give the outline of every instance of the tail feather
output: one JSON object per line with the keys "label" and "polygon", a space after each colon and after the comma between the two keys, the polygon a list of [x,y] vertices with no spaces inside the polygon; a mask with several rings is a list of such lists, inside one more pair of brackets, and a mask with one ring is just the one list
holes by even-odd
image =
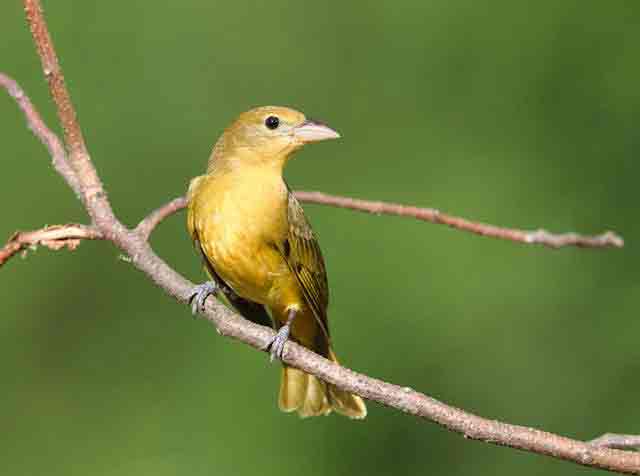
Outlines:
{"label": "tail feather", "polygon": [[[333,409],[337,412],[348,417],[355,419],[362,419],[366,417],[367,413],[367,408],[362,398],[358,396],[342,390],[332,385],[328,385],[329,393]],[[329,354],[328,358],[334,362],[339,363],[333,350],[329,349]]]}
{"label": "tail feather", "polygon": [[[304,417],[327,415],[333,410],[343,415],[356,419],[363,419],[367,413],[366,406],[360,397],[340,389],[298,369],[283,365],[279,399],[279,406],[282,411],[287,412],[297,411],[300,417]],[[335,355],[331,350],[328,358],[337,362]]]}
{"label": "tail feather", "polygon": [[327,395],[326,383],[311,375],[305,374],[307,381],[306,393],[303,404],[298,410],[301,417],[305,417],[321,415],[328,415],[331,411],[331,406],[328,400]]}
{"label": "tail feather", "polygon": [[306,373],[299,369],[287,366],[283,366],[279,398],[279,406],[282,411],[287,412],[298,411],[299,415],[303,417],[326,415],[332,411],[327,397],[326,384],[312,375]]}

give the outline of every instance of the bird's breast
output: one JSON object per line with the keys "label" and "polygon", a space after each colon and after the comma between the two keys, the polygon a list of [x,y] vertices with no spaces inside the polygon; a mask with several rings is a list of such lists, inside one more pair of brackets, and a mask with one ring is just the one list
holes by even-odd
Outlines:
{"label": "bird's breast", "polygon": [[190,205],[190,212],[203,250],[221,278],[241,296],[266,305],[270,292],[278,278],[289,271],[278,249],[274,245],[285,238],[288,230],[286,207],[288,192],[280,176],[271,181],[268,176],[246,173],[241,176],[228,175],[220,177],[211,177],[199,186]]}

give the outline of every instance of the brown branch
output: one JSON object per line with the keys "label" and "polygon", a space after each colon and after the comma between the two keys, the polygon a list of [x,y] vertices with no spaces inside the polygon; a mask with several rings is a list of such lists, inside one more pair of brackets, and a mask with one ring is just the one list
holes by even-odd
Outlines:
{"label": "brown branch", "polygon": [[178,197],[157,209],[152,212],[139,223],[135,230],[145,241],[148,240],[151,233],[159,223],[169,216],[186,207],[186,199],[183,197]]}
{"label": "brown branch", "polygon": [[374,201],[370,201],[330,195],[319,192],[300,192],[294,192],[300,200],[309,203],[328,205],[371,213],[402,216],[438,224],[444,224],[454,228],[485,236],[527,244],[538,244],[553,248],[568,246],[590,247],[594,248],[613,247],[621,248],[624,244],[623,239],[613,232],[609,231],[597,236],[584,236],[573,233],[553,234],[541,229],[532,231],[504,228],[488,224],[472,221],[444,213],[432,208],[421,208],[393,203]]}
{"label": "brown branch", "polygon": [[[329,361],[290,341],[285,348],[284,361],[291,365],[298,367],[342,388],[366,398],[437,423],[470,438],[572,461],[579,464],[632,474],[640,474],[640,453],[611,449],[541,431],[536,429],[488,420],[448,405],[409,388],[390,384],[352,371]],[[166,292],[181,302],[187,302],[193,284],[174,271],[152,251],[144,236],[163,218],[177,210],[184,202],[175,201],[152,214],[148,221],[143,219],[137,232],[128,230],[117,220],[104,196],[97,174],[88,157],[62,77],[38,0],[24,0],[33,35],[65,130],[65,139],[72,164],[83,192],[85,208],[94,221],[99,232],[128,255],[132,264],[144,273]],[[214,324],[220,333],[234,338],[263,350],[274,335],[273,330],[253,324],[237,315],[215,300],[208,300],[205,311],[206,318]],[[347,198],[346,207],[375,212],[367,209],[367,202],[354,202]],[[325,197],[313,194],[305,198],[318,203],[326,203]],[[435,215],[426,221],[451,224],[442,220],[442,214],[432,211]],[[475,225],[470,222],[457,227],[473,231]],[[51,78],[53,70],[48,65],[55,66],[57,81]],[[537,237],[516,241],[531,242]],[[503,237],[504,233],[495,233],[490,236]],[[378,212],[387,212],[383,206]]]}
{"label": "brown branch", "polygon": [[0,267],[4,265],[10,258],[22,251],[34,248],[40,245],[44,246],[52,250],[59,250],[65,247],[70,250],[75,250],[82,240],[90,239],[88,240],[103,239],[103,235],[94,227],[77,224],[67,224],[65,225],[52,225],[38,230],[14,233],[9,239],[3,248],[0,249]]}
{"label": "brown branch", "polygon": [[[383,214],[414,218],[419,220],[437,224],[444,224],[457,229],[481,235],[527,244],[538,244],[553,248],[572,246],[597,248],[614,247],[618,248],[624,246],[623,238],[612,232],[606,232],[600,235],[592,236],[586,236],[573,233],[553,234],[543,230],[529,231],[499,227],[492,225],[470,221],[463,218],[446,214],[432,208],[422,208],[386,202],[363,200],[311,191],[294,191],[296,197],[302,202],[326,205],[355,210],[378,215]],[[186,207],[186,198],[178,197],[157,209],[142,221],[136,229],[146,238],[159,223],[169,216]]]}
{"label": "brown branch", "polygon": [[[560,436],[533,428],[499,422],[477,416],[446,404],[407,387],[403,387],[372,378],[340,366],[323,358],[290,341],[286,346],[284,361],[319,377],[324,380],[363,397],[437,423],[468,438],[519,449],[570,461],[586,466],[590,466],[628,474],[640,474],[640,454],[594,446],[588,443]],[[214,324],[220,334],[232,337],[249,344],[258,349],[263,349],[271,340],[274,334],[271,330],[251,323],[235,315],[215,300],[207,303],[205,317]],[[189,292],[190,282],[183,290]]]}
{"label": "brown branch", "polygon": [[594,439],[589,442],[591,445],[596,446],[624,450],[640,450],[640,435],[619,434],[611,433],[606,433]]}
{"label": "brown branch", "polygon": [[[485,236],[527,244],[538,244],[553,248],[571,246],[601,248],[608,247],[622,247],[624,243],[623,239],[615,233],[610,231],[596,236],[585,236],[574,233],[553,234],[542,229],[531,231],[505,228],[483,223],[476,222],[444,213],[434,208],[423,208],[387,202],[363,200],[311,191],[295,191],[296,197],[303,202],[326,205],[355,210],[378,215],[382,214],[413,218],[436,224],[444,224],[457,229]],[[18,103],[25,114],[29,126],[40,140],[46,145],[53,159],[54,167],[67,181],[76,194],[80,194],[80,186],[74,173],[67,163],[63,148],[58,138],[44,123],[29,99],[16,82],[0,72],[0,83]],[[153,212],[140,222],[136,230],[145,240],[161,221],[186,206],[185,198],[176,198]],[[69,99],[70,112],[66,115],[73,118],[72,124],[75,124],[75,115],[62,80],[51,82],[60,97]],[[76,146],[83,158],[80,162],[89,164],[94,171],[88,178],[96,174],[83,143]],[[78,127],[70,126],[76,133],[67,135],[67,140],[83,140]],[[98,194],[103,200],[103,213],[108,205],[104,193]],[[45,28],[44,36],[53,51],[51,41]],[[91,190],[91,180],[84,179],[85,187]],[[46,64],[58,62],[48,59]],[[56,70],[62,78],[59,65]],[[33,1],[25,0],[25,3],[39,3]],[[63,89],[65,93],[60,93],[58,89]]]}
{"label": "brown branch", "polygon": [[[432,222],[433,221],[422,216],[433,216],[434,209],[420,208],[382,202],[368,201],[339,196],[329,195],[319,192],[295,191],[296,195],[301,201],[358,210],[374,214],[385,213],[391,215],[410,217]],[[532,236],[540,235],[534,239],[514,239],[514,241],[522,243],[538,243],[555,248],[568,245],[601,247],[613,246],[618,247],[623,246],[622,239],[614,234],[605,234],[591,237],[578,235],[571,233],[555,235],[542,231],[528,232]],[[153,231],[163,220],[186,207],[186,197],[178,197],[151,212],[148,216],[141,220],[134,231],[142,240],[147,241]],[[523,231],[500,228],[491,225],[475,224],[479,227],[487,227],[499,230],[506,234],[528,233]],[[16,245],[12,237],[2,250],[5,252]],[[17,252],[6,255],[3,260],[0,252],[0,266]],[[95,237],[90,237],[78,236],[77,239],[98,239]],[[473,223],[466,220],[448,216],[448,217],[468,223]],[[471,231],[467,228],[460,228],[464,230]],[[500,237],[507,239],[512,239],[504,236]],[[381,207],[386,211],[380,212]],[[436,221],[433,223],[446,223]]]}
{"label": "brown branch", "polygon": [[63,74],[44,18],[41,4],[39,0],[25,0],[24,4],[26,16],[42,65],[43,71],[48,82],[51,94],[57,107],[58,115],[64,131],[64,139],[70,153],[69,161],[76,173],[83,173],[86,183],[98,175],[83,162],[83,158],[88,156],[83,137],[70,96],[66,88]]}
{"label": "brown branch", "polygon": [[42,119],[39,113],[29,98],[16,82],[16,81],[4,74],[0,72],[0,87],[5,88],[9,95],[14,98],[20,108],[25,115],[28,127],[45,146],[47,148],[52,159],[52,163],[56,171],[65,179],[67,183],[77,196],[81,197],[80,185],[73,171],[66,160],[66,154],[64,148],[57,135],[48,128]]}
{"label": "brown branch", "polygon": [[77,117],[75,109],[72,103],[47,25],[43,15],[43,11],[40,0],[23,0],[27,22],[29,26],[35,46],[41,61],[43,71],[48,83],[50,93],[55,103],[58,116],[64,131],[64,140],[68,155],[67,159],[79,182],[83,204],[94,222],[104,234],[108,235],[115,219],[101,182],[89,156]]}

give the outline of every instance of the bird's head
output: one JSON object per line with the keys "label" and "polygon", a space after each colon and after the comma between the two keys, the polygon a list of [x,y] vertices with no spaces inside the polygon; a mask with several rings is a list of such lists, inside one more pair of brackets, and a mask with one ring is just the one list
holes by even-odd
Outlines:
{"label": "bird's head", "polygon": [[211,162],[230,159],[246,161],[267,161],[284,163],[291,154],[306,144],[341,137],[338,133],[321,122],[308,119],[300,112],[289,108],[272,106],[266,106],[253,109],[241,114],[225,131],[214,148]]}

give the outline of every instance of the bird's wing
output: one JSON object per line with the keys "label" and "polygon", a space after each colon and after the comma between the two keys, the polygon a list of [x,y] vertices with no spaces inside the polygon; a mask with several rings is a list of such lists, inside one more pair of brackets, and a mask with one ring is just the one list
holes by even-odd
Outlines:
{"label": "bird's wing", "polygon": [[327,310],[329,298],[329,291],[324,261],[315,235],[304,214],[302,207],[291,192],[289,192],[288,201],[288,235],[281,251],[286,261],[288,266],[295,276],[302,290],[306,302],[311,310],[329,342],[329,333],[327,319]]}

